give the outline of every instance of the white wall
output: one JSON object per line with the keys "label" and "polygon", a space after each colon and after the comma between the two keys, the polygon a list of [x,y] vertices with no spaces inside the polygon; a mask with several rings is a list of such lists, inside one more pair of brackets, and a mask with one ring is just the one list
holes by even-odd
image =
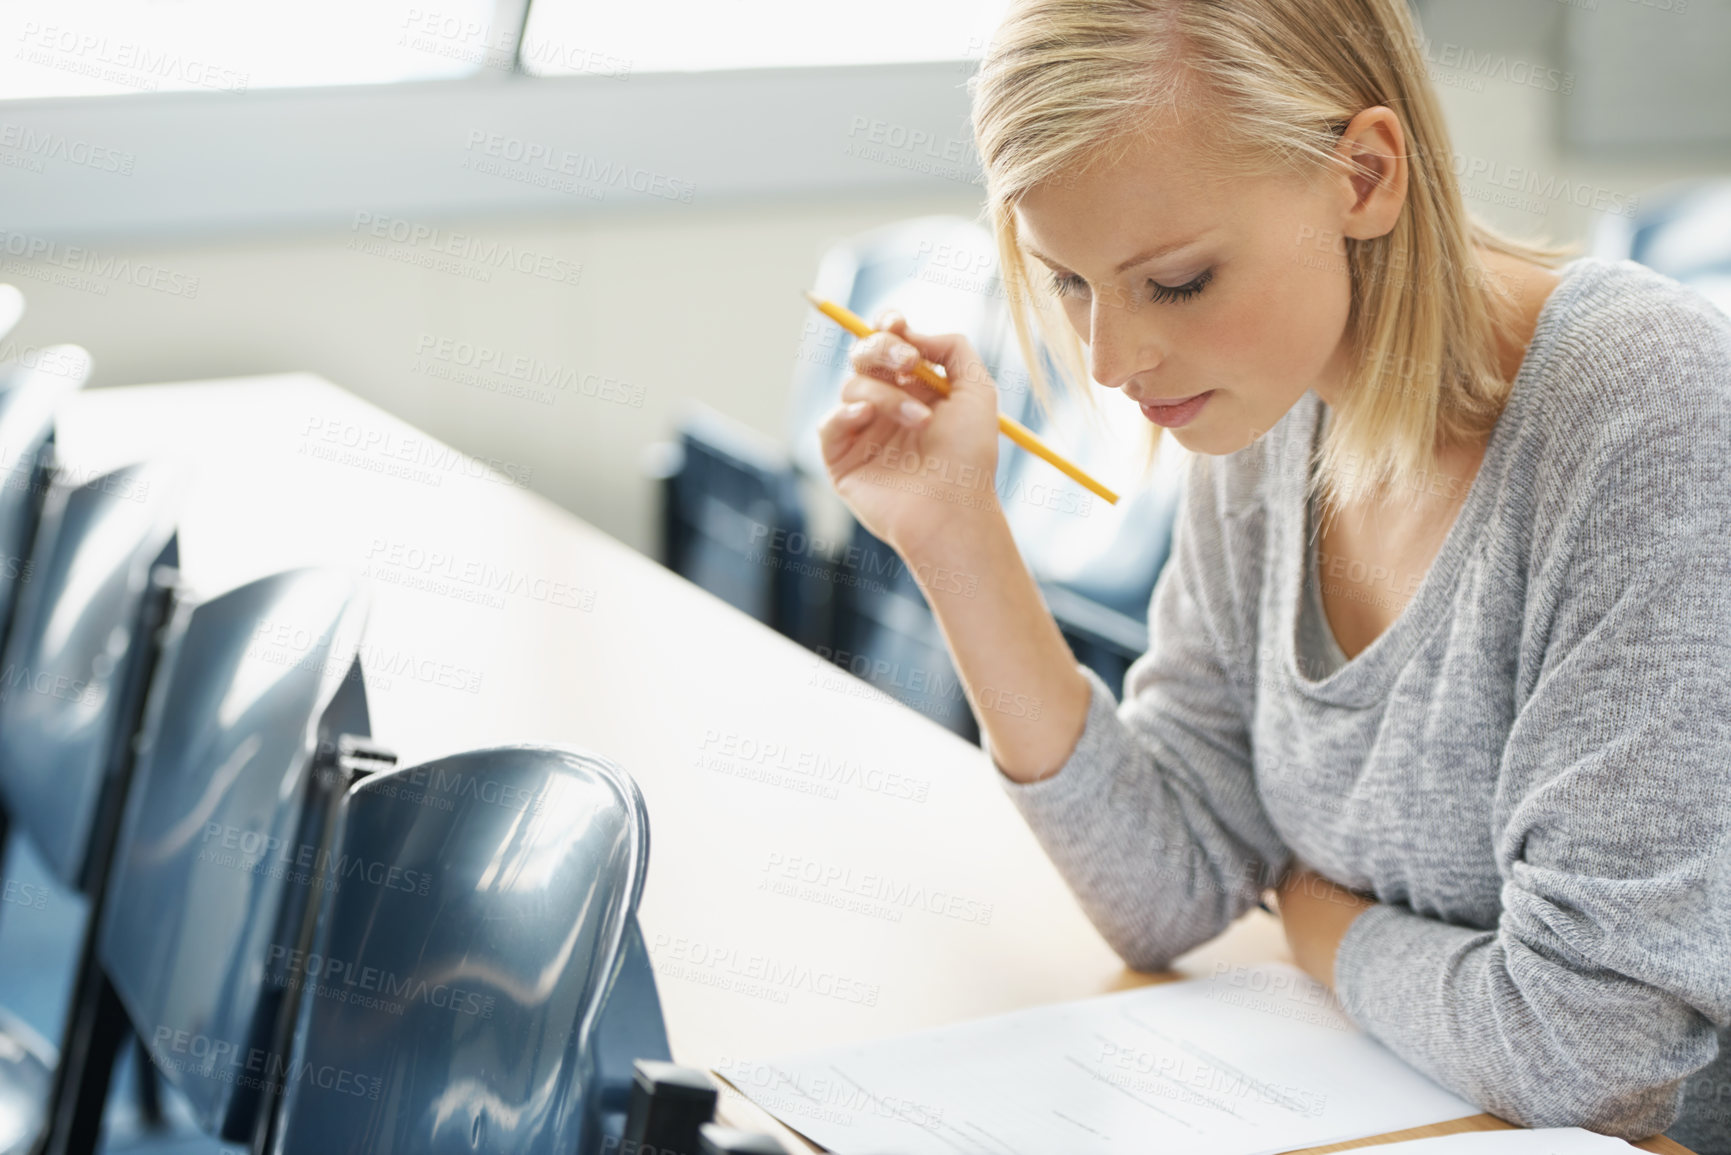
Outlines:
{"label": "white wall", "polygon": [[[798,291],[809,284],[822,251],[836,239],[887,221],[933,212],[975,213],[967,185],[954,196],[892,202],[762,205],[721,211],[678,207],[575,221],[439,222],[443,245],[475,255],[495,241],[536,257],[548,273],[582,265],[576,285],[468,260],[440,270],[388,257],[436,258],[434,247],[375,240],[363,228],[237,243],[149,248],[103,247],[100,255],[159,267],[170,288],[198,284],[192,297],[106,278],[70,278],[61,264],[7,260],[0,275],[25,290],[29,311],[7,343],[12,349],[68,340],[85,345],[94,356],[93,385],[105,386],[306,369],[319,373],[464,451],[510,464],[529,486],[635,547],[653,553],[655,495],[641,475],[642,450],[670,432],[684,398],[696,397],[781,440],[795,349],[810,311]],[[576,383],[548,404],[432,375],[427,365],[454,370],[458,341],[536,360]],[[597,399],[593,374],[617,383],[606,391],[640,404]],[[505,372],[478,375],[494,388],[521,385]]]}

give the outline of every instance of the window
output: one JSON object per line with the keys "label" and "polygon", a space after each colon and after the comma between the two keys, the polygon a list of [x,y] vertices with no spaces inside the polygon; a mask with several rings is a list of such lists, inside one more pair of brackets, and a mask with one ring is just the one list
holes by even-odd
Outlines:
{"label": "window", "polygon": [[377,83],[462,76],[490,68],[511,69],[517,33],[516,20],[494,21],[494,0],[294,0],[290,4],[271,0],[12,0],[0,8],[0,44],[11,46],[0,74],[0,98],[77,96],[162,91],[242,91],[261,88]]}
{"label": "window", "polygon": [[601,74],[978,59],[1007,6],[1009,0],[878,0],[860,5],[832,0],[658,0],[652,4],[624,0],[534,0],[523,35],[523,70],[539,75]]}

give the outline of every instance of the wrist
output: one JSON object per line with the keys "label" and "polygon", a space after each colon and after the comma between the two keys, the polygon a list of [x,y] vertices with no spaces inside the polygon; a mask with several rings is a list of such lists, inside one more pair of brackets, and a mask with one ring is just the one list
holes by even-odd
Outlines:
{"label": "wrist", "polygon": [[924,585],[923,573],[949,569],[978,576],[1001,551],[1006,543],[1014,550],[1014,541],[1006,519],[994,496],[992,500],[973,508],[958,510],[949,516],[912,531],[900,534],[890,544]]}
{"label": "wrist", "polygon": [[1333,972],[1340,944],[1357,918],[1378,904],[1374,900],[1347,889],[1312,871],[1295,865],[1277,888],[1277,903],[1288,943],[1296,964],[1314,978],[1330,987],[1334,985]]}

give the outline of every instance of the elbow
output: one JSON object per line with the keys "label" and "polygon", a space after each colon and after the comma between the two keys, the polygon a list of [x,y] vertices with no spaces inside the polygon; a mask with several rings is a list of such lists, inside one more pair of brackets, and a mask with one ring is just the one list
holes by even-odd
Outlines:
{"label": "elbow", "polygon": [[1096,917],[1092,920],[1104,939],[1129,969],[1147,974],[1168,970],[1175,959],[1218,936],[1255,901],[1255,894],[1248,896],[1212,874],[1192,872],[1183,890],[1173,892],[1156,905],[1110,907],[1120,917]]}
{"label": "elbow", "polygon": [[1129,970],[1144,973],[1156,973],[1167,970],[1174,959],[1194,945],[1189,934],[1165,920],[1149,917],[1147,912],[1142,912],[1143,917],[1132,919],[1091,917],[1094,926],[1115,954]]}
{"label": "elbow", "polygon": [[1660,1134],[1673,1125],[1681,1107],[1683,1085],[1681,1081],[1659,1083],[1636,1077],[1633,1071],[1587,1073],[1564,1057],[1553,1056],[1551,1061],[1533,1062],[1524,1074],[1520,1092],[1499,1099],[1488,1108],[1506,1120],[1528,1128],[1577,1127],[1632,1142]]}

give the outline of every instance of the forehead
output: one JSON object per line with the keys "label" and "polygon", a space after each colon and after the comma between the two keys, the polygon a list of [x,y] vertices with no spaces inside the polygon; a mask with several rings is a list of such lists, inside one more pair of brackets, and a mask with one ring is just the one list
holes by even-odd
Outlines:
{"label": "forehead", "polygon": [[1064,264],[1096,265],[1110,257],[1112,262],[1133,252],[1184,241],[1224,223],[1243,209],[1243,203],[1252,191],[1246,178],[1228,176],[1202,130],[1161,122],[1120,137],[1089,162],[1032,187],[1018,202],[1015,212],[1021,243]]}

